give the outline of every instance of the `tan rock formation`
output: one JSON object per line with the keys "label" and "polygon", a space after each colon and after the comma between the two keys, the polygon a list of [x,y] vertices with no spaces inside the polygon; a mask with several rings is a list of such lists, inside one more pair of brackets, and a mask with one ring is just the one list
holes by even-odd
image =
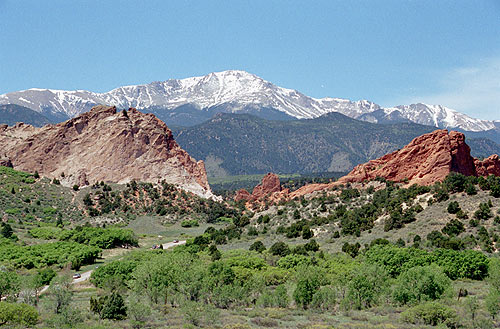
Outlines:
{"label": "tan rock formation", "polygon": [[162,180],[204,197],[214,197],[209,186],[203,161],[196,161],[176,143],[170,130],[163,122],[151,114],[144,114],[132,108],[127,111],[117,112],[115,107],[96,106],[91,111],[57,125],[48,125],[38,129],[22,123],[12,127],[0,126],[0,143],[3,147],[3,152],[12,160],[15,169],[32,172],[37,171],[43,176],[59,179],[64,172],[64,178],[60,180],[65,185],[77,184],[81,185],[101,181],[123,183],[133,180],[156,183]]}

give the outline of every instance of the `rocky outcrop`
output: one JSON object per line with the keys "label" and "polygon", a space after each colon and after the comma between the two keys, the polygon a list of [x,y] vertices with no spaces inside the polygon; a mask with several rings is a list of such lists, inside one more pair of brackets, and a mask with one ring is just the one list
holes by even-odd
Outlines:
{"label": "rocky outcrop", "polygon": [[41,128],[35,128],[29,125],[19,124],[13,127],[0,127],[0,144],[4,147],[3,151],[13,161],[15,169],[32,172],[37,171],[43,176],[60,179],[63,184],[69,185],[74,184],[83,185],[100,181],[123,183],[133,180],[156,183],[163,180],[203,197],[213,197],[208,182],[203,161],[196,161],[176,143],[169,128],[152,114],[144,114],[132,108],[127,111],[117,112],[115,107],[96,106],[92,110],[65,122],[55,125],[47,125]]}
{"label": "rocky outcrop", "polygon": [[491,175],[500,176],[500,160],[499,156],[495,154],[481,161],[482,160],[475,159],[474,164],[475,162],[475,167],[478,175],[481,176],[487,176]]}
{"label": "rocky outcrop", "polygon": [[13,165],[10,159],[6,158],[0,158],[0,166],[8,167],[13,168]]}
{"label": "rocky outcrop", "polygon": [[267,173],[263,178],[260,184],[254,187],[252,194],[247,191],[243,189],[236,192],[235,201],[239,201],[243,200],[247,201],[261,201],[277,199],[281,199],[289,193],[288,189],[282,189],[280,182],[279,176],[272,173]]}
{"label": "rocky outcrop", "polygon": [[249,201],[253,199],[253,196],[248,191],[244,189],[241,189],[237,191],[235,196],[234,199],[237,203],[238,202],[242,200]]}
{"label": "rocky outcrop", "polygon": [[445,178],[449,173],[453,171],[461,173],[465,175],[476,175],[473,158],[470,155],[470,149],[465,142],[465,136],[461,133],[452,131],[449,134],[447,130],[436,130],[434,132],[417,137],[402,149],[386,155],[376,160],[372,160],[367,163],[356,166],[349,174],[339,179],[338,183],[358,182],[373,179],[377,177],[382,177],[388,180],[399,182],[406,181],[410,184],[430,185]]}
{"label": "rocky outcrop", "polygon": [[442,130],[437,130],[431,133],[425,134],[416,138],[403,148],[379,158],[357,166],[347,175],[332,183],[326,184],[312,184],[304,186],[290,194],[290,198],[295,198],[337,186],[341,184],[367,181],[380,177],[397,182],[404,182],[410,184],[431,185],[437,182],[444,180],[446,176],[452,172],[457,172],[469,176],[487,176],[491,174],[500,176],[500,161],[498,155],[493,155],[482,161],[473,158],[470,154],[470,148],[465,142],[465,136],[461,132]]}

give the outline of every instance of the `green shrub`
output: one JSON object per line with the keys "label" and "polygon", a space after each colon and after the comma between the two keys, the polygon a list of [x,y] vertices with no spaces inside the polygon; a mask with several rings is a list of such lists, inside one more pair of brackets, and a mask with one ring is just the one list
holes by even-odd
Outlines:
{"label": "green shrub", "polygon": [[314,263],[310,257],[298,254],[290,254],[284,257],[283,257],[277,262],[277,266],[281,268],[287,269],[291,269],[296,268],[296,267],[306,265],[304,266],[314,265]]}
{"label": "green shrub", "polygon": [[134,246],[138,246],[138,240],[133,231],[129,229],[111,228],[85,227],[78,227],[72,230],[63,230],[58,239],[65,241],[75,241],[75,242],[87,245],[94,246],[105,249],[109,249],[126,244]]}
{"label": "green shrub", "polygon": [[129,281],[131,279],[131,275],[133,271],[137,266],[138,262],[133,260],[120,260],[118,261],[114,261],[99,267],[92,272],[90,280],[94,285],[98,287],[103,288],[105,284],[109,279],[118,280],[125,282]]}
{"label": "green shrub", "polygon": [[443,323],[450,327],[456,327],[457,319],[456,312],[452,309],[437,302],[433,301],[434,302],[428,302],[413,307],[405,311],[401,315],[401,319],[405,322],[411,323],[419,325],[422,324],[435,326]]}
{"label": "green shrub", "polygon": [[33,268],[41,268],[53,265],[57,265],[61,267],[71,262],[72,268],[77,269],[82,265],[94,263],[95,259],[101,254],[101,249],[93,246],[85,245],[73,242],[54,242],[28,246],[20,246],[13,243],[5,243],[0,246],[0,262],[7,262],[11,265],[18,268],[23,267],[28,269]]}
{"label": "green shrub", "polygon": [[266,248],[262,242],[263,241],[255,241],[249,248],[250,251],[256,251],[260,253],[261,253],[266,250]]}
{"label": "green shrub", "polygon": [[45,240],[58,239],[62,231],[63,230],[57,227],[46,226],[44,227],[37,227],[30,229],[28,233],[33,237],[36,238]]}
{"label": "green shrub", "polygon": [[311,304],[311,308],[323,311],[330,311],[334,310],[337,304],[337,292],[335,288],[330,286],[324,286],[319,289],[313,296]]}
{"label": "green shrub", "polygon": [[449,236],[456,236],[466,231],[464,226],[463,223],[456,219],[451,219],[445,226],[441,231]]}
{"label": "green shrub", "polygon": [[287,255],[290,254],[290,249],[288,245],[286,243],[282,242],[277,242],[271,246],[269,250],[271,254],[275,255],[282,256],[282,257]]}
{"label": "green shrub", "polygon": [[409,304],[418,303],[422,301],[438,299],[451,285],[451,281],[443,272],[439,267],[435,265],[429,266],[418,266],[411,268],[399,275],[393,290],[393,297],[396,302],[402,304]]}
{"label": "green shrub", "polygon": [[357,242],[352,244],[350,244],[347,242],[346,241],[342,247],[342,251],[354,258],[358,255],[361,245]]}
{"label": "green shrub", "polygon": [[267,291],[262,294],[257,301],[257,305],[264,307],[275,307],[286,308],[289,304],[289,297],[285,286],[282,284],[275,288],[274,291]]}
{"label": "green shrub", "polygon": [[474,218],[478,220],[487,220],[492,217],[492,215],[490,207],[488,203],[481,203],[479,204],[479,208],[474,214]]}
{"label": "green shrub", "polygon": [[22,303],[16,303],[0,302],[0,326],[7,325],[19,325],[31,327],[37,324],[39,317],[37,310],[32,306]]}
{"label": "green shrub", "polygon": [[296,288],[293,293],[293,297],[297,305],[302,307],[302,308],[306,309],[312,301],[315,294],[319,289],[321,285],[322,280],[320,276],[321,274],[312,267],[302,267],[297,274],[297,283]]}
{"label": "green shrub", "polygon": [[199,225],[198,221],[195,219],[191,219],[193,220],[185,220],[181,222],[181,226],[186,228],[193,227],[198,227]]}
{"label": "green shrub", "polygon": [[365,256],[368,262],[378,264],[384,267],[392,277],[396,277],[401,273],[414,266],[424,266],[434,264],[441,266],[444,272],[450,279],[454,280],[458,278],[467,278],[477,280],[481,280],[487,276],[489,260],[484,254],[478,251],[470,250],[460,251],[445,249],[438,249],[432,252],[428,252],[420,249],[412,248],[401,248],[391,245],[375,245],[366,251]]}
{"label": "green shrub", "polygon": [[5,213],[8,214],[15,215],[20,213],[21,211],[20,209],[16,208],[7,208],[9,209],[5,209]]}
{"label": "green shrub", "polygon": [[460,207],[457,201],[453,201],[451,202],[450,202],[447,208],[448,213],[452,214],[456,214],[460,209]]}

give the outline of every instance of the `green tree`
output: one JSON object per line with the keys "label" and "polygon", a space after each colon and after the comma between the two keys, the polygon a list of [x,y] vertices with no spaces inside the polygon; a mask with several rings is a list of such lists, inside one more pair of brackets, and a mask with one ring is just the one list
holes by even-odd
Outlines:
{"label": "green tree", "polygon": [[250,245],[249,250],[252,251],[252,250],[261,253],[266,250],[266,248],[262,241],[256,241]]}
{"label": "green tree", "polygon": [[302,238],[306,240],[307,240],[313,237],[314,235],[312,231],[308,225],[304,225],[302,231]]}
{"label": "green tree", "polygon": [[500,293],[498,290],[494,289],[490,289],[490,290],[485,300],[486,307],[489,313],[494,320],[500,310]]}
{"label": "green tree", "polygon": [[337,292],[335,288],[330,286],[324,286],[319,289],[314,295],[311,303],[311,307],[318,310],[325,311],[329,311],[334,310],[337,304]]}
{"label": "green tree", "polygon": [[152,310],[147,301],[141,299],[138,295],[133,294],[128,297],[127,310],[128,317],[131,319],[131,323],[134,329],[138,329],[142,327],[146,322],[152,314]]}
{"label": "green tree", "polygon": [[186,252],[172,252],[174,253],[160,254],[156,256],[136,267],[132,274],[132,281],[131,285],[133,289],[137,294],[145,296],[153,303],[158,304],[161,302],[167,304],[169,292],[179,290],[182,285],[183,277],[187,282],[198,275],[191,270],[198,268],[199,260],[195,259],[194,256]]}
{"label": "green tree", "polygon": [[457,219],[451,219],[445,226],[441,231],[451,237],[452,236],[457,236],[463,232],[465,232],[465,228],[462,222]]}
{"label": "green tree", "polygon": [[477,194],[477,190],[475,186],[475,185],[469,183],[468,185],[467,183],[466,189],[465,191],[467,195],[475,195]]}
{"label": "green tree", "polygon": [[434,300],[440,298],[443,293],[451,286],[451,280],[443,273],[442,269],[434,265],[429,266],[415,266],[402,273],[397,279],[393,292],[393,297],[395,301],[401,304],[407,304],[418,303],[427,300]]}
{"label": "green tree", "polygon": [[4,297],[8,295],[15,295],[19,292],[20,288],[20,277],[14,272],[5,270],[1,270],[0,273],[0,298]]}
{"label": "green tree", "polygon": [[479,204],[479,208],[474,214],[474,218],[480,220],[487,220],[492,217],[492,215],[490,207],[488,204],[489,203],[481,203]]}
{"label": "green tree", "polygon": [[120,320],[126,318],[127,312],[127,308],[124,301],[123,297],[119,293],[115,291],[108,296],[104,296],[104,301],[102,305],[101,313],[101,318],[105,319]]}
{"label": "green tree", "polygon": [[358,242],[351,244],[350,244],[347,242],[345,242],[342,248],[342,251],[348,254],[352,257],[355,258],[358,254],[361,246]]}
{"label": "green tree", "polygon": [[2,222],[0,230],[0,235],[6,238],[11,238],[13,235],[13,230],[10,224],[3,222]]}
{"label": "green tree", "polygon": [[303,267],[299,269],[297,275],[297,284],[296,288],[293,293],[293,297],[297,305],[298,305],[305,309],[308,308],[309,304],[312,302],[314,294],[318,291],[321,285],[321,280],[319,271],[315,268],[311,267]]}
{"label": "green tree", "polygon": [[83,202],[85,206],[90,207],[94,205],[93,201],[92,200],[91,196],[88,192],[87,195],[86,193],[83,199]]}
{"label": "green tree", "polygon": [[315,240],[316,239],[311,239],[309,242],[304,245],[305,250],[307,251],[311,251],[315,252],[319,250],[320,246],[319,245]]}
{"label": "green tree", "polygon": [[277,242],[271,246],[269,250],[271,254],[276,255],[283,257],[289,254],[290,254],[290,249],[286,243],[282,242]]}
{"label": "green tree", "polygon": [[52,308],[55,314],[59,314],[63,312],[69,305],[72,300],[73,294],[70,286],[72,279],[68,276],[62,275],[53,279],[49,288],[49,299],[51,303]]}
{"label": "green tree", "polygon": [[388,278],[387,272],[380,266],[369,264],[363,264],[355,269],[351,274],[352,276],[348,284],[348,291],[344,302],[346,306],[358,309],[368,308],[374,305],[378,302],[379,298],[385,290],[387,286]]}

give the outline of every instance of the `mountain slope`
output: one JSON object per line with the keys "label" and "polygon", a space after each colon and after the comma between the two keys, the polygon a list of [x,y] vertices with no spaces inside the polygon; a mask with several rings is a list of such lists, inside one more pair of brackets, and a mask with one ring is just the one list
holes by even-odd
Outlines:
{"label": "mountain slope", "polygon": [[4,105],[0,105],[0,124],[6,124],[10,126],[14,125],[18,122],[22,122],[38,127],[51,123],[46,117],[37,112],[25,107],[13,104],[8,104]]}
{"label": "mountain slope", "polygon": [[412,124],[380,125],[355,120],[338,113],[330,113],[315,119],[288,121],[269,121],[249,115],[229,114],[219,114],[207,122],[193,127],[173,129],[178,143],[194,156],[205,161],[209,176],[264,173],[271,171],[278,173],[304,173],[334,171],[348,171],[355,165],[390,152],[406,144],[416,136],[433,130],[435,128]]}
{"label": "mountain slope", "polygon": [[[197,126],[173,129],[177,142],[197,159],[204,159],[209,177],[217,176],[274,172],[279,173],[305,173],[334,171],[338,172],[351,170],[355,165],[374,159],[398,149],[409,143],[415,137],[435,130],[435,127],[406,123],[386,125],[370,123],[353,119],[338,113],[330,113],[315,119],[284,121],[272,121],[245,114],[219,114],[210,120]],[[500,146],[488,140],[481,140],[473,144],[473,155],[485,157],[500,151]]]}
{"label": "mountain slope", "polygon": [[195,160],[176,143],[169,128],[152,114],[144,114],[134,109],[127,111],[117,112],[115,107],[97,106],[90,111],[65,122],[40,128],[22,124],[12,127],[0,126],[0,143],[3,152],[12,162],[14,169],[32,172],[37,171],[43,176],[58,179],[67,187],[76,184],[80,186],[87,185],[101,181],[123,183],[133,180],[155,183],[162,181],[177,185],[183,189],[204,197],[213,197],[207,179],[203,162]]}
{"label": "mountain slope", "polygon": [[[96,104],[114,105],[120,108],[134,107],[148,111],[153,111],[169,124],[192,125],[207,117],[207,112],[241,112],[259,115],[259,109],[270,109],[298,119],[315,118],[330,112],[338,112],[353,118],[359,118],[374,122],[385,121],[393,122],[391,117],[403,118],[413,122],[443,128],[460,128],[470,131],[482,131],[496,128],[494,122],[476,119],[441,106],[418,104],[406,105],[384,109],[372,102],[364,100],[354,101],[338,98],[328,98],[316,99],[305,95],[295,90],[279,87],[255,75],[242,71],[233,70],[213,73],[203,76],[176,80],[174,79],[142,85],[120,87],[105,93],[96,93],[88,91],[69,91],[42,89],[32,89],[0,95],[0,104],[18,104],[42,113],[50,119],[61,121],[87,111]],[[189,111],[186,120],[168,121],[168,115],[161,116],[160,112],[168,113],[173,110],[178,113],[173,117],[181,117],[185,110]],[[374,116],[367,115],[383,109]],[[395,110],[400,113],[391,115]],[[193,109],[201,111],[197,114]]]}

